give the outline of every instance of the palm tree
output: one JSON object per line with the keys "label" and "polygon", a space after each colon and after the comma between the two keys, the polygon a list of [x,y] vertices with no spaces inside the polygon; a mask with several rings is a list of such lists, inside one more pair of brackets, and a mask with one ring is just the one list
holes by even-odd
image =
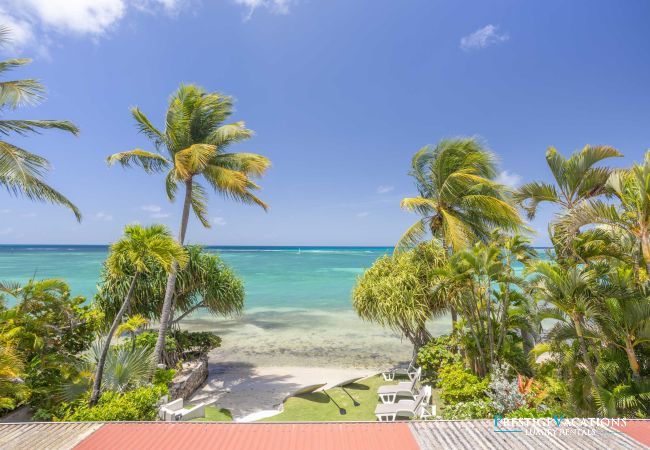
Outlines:
{"label": "palm tree", "polygon": [[125,228],[125,237],[111,246],[110,254],[107,262],[108,270],[121,271],[126,263],[131,267],[132,275],[130,286],[122,305],[115,317],[104,343],[98,360],[90,402],[90,406],[94,406],[99,398],[103,373],[112,338],[120,325],[123,317],[129,306],[140,275],[149,272],[153,266],[158,265],[170,272],[175,263],[182,267],[187,261],[186,253],[182,246],[173,240],[164,226],[158,225],[153,225],[149,227],[142,227],[138,225],[130,225]]}
{"label": "palm tree", "polygon": [[515,199],[527,213],[529,219],[533,219],[536,213],[538,205],[543,202],[549,202],[561,206],[565,211],[569,211],[586,199],[592,198],[606,193],[605,185],[611,172],[610,168],[602,167],[594,167],[597,163],[607,158],[624,156],[611,146],[594,146],[586,145],[581,151],[573,153],[567,160],[553,147],[549,147],[546,153],[546,159],[557,186],[542,182],[533,182],[522,185],[515,194]]}
{"label": "palm tree", "polygon": [[[578,341],[582,358],[593,387],[598,389],[598,383],[595,370],[588,352],[585,337],[585,328],[586,320],[597,313],[597,300],[599,292],[599,287],[596,271],[590,267],[578,265],[573,265],[568,267],[555,263],[541,261],[534,264],[530,267],[535,279],[531,281],[534,290],[542,301],[552,304],[556,309],[554,317],[560,320],[567,316],[570,321]],[[561,328],[562,324],[558,323],[555,328]]]}
{"label": "palm tree", "polygon": [[[82,220],[81,215],[77,207],[62,194],[49,185],[44,180],[44,176],[50,167],[48,160],[42,157],[3,140],[0,140],[0,185],[4,186],[10,195],[27,197],[28,199],[48,202],[65,206],[73,212],[78,221]],[[38,103],[44,99],[45,89],[41,83],[34,79],[20,79],[0,81],[0,115],[7,110],[13,110],[21,106]],[[76,136],[79,131],[75,125],[68,121],[46,120],[0,119],[0,135],[9,136],[13,133],[23,136],[32,133],[37,133],[42,129],[57,129],[70,132]],[[19,58],[0,61],[0,75],[10,70],[30,63],[31,59]],[[0,25],[0,46],[9,41],[9,29]]]}
{"label": "palm tree", "polygon": [[496,166],[494,154],[483,148],[473,137],[440,141],[435,147],[425,146],[414,155],[410,174],[415,180],[419,196],[411,198],[404,198],[401,203],[401,208],[419,213],[422,217],[404,233],[397,245],[397,249],[407,248],[422,240],[428,233],[441,240],[445,249],[456,251],[466,247],[476,239],[487,240],[491,229],[515,230],[522,226],[522,221],[516,209],[508,201],[504,187],[492,180],[496,174]]}
{"label": "palm tree", "polygon": [[635,349],[640,345],[650,342],[650,300],[647,294],[647,287],[643,285],[639,286],[635,279],[633,269],[620,265],[611,269],[607,276],[607,282],[611,289],[610,295],[602,304],[600,313],[597,317],[597,322],[602,333],[598,338],[604,337],[611,344],[625,351],[633,376],[638,379],[641,375],[639,359]]}
{"label": "palm tree", "polygon": [[[207,217],[207,192],[199,182],[201,177],[217,192],[228,198],[248,204],[255,204],[266,210],[268,206],[253,193],[260,188],[251,178],[262,176],[270,165],[270,161],[265,157],[251,153],[226,153],[228,145],[251,138],[253,132],[246,128],[244,122],[224,123],[232,113],[232,98],[218,93],[209,93],[196,85],[181,85],[170,99],[167,111],[164,130],[160,130],[136,107],[131,111],[140,131],[150,139],[158,151],[165,150],[167,155],[138,149],[111,155],[108,159],[109,164],[119,163],[123,166],[141,166],[147,173],[168,171],[165,180],[166,191],[170,200],[174,201],[179,185],[183,185],[185,190],[178,242],[184,244],[190,207],[204,227],[211,227]],[[161,360],[165,336],[169,325],[178,268],[174,265],[168,277],[161,315],[159,334],[154,357],[157,364]]]}
{"label": "palm tree", "polygon": [[607,180],[607,187],[619,202],[618,206],[597,199],[585,202],[575,208],[558,223],[558,228],[562,231],[561,235],[566,239],[582,227],[589,225],[603,225],[617,230],[632,238],[645,265],[646,273],[650,275],[650,151],[646,151],[643,164],[635,164],[631,169],[614,171]]}
{"label": "palm tree", "polygon": [[[502,249],[503,271],[499,272],[498,280],[503,288],[502,297],[500,304],[500,331],[496,348],[500,349],[505,337],[507,326],[508,311],[510,300],[510,292],[512,284],[523,284],[523,280],[516,276],[513,266],[514,262],[525,263],[531,260],[535,255],[535,251],[530,245],[530,241],[522,236],[518,234],[511,236],[497,232],[493,234],[492,245],[497,245]],[[523,336],[529,332],[522,328],[522,339],[526,339],[529,336]]]}

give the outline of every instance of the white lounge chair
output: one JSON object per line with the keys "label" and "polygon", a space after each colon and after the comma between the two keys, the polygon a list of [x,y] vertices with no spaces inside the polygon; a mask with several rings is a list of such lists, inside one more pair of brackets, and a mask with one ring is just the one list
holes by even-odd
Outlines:
{"label": "white lounge chair", "polygon": [[403,382],[393,385],[386,385],[379,387],[378,392],[379,397],[383,403],[393,404],[398,396],[404,396],[412,398],[415,398],[415,394],[416,384],[420,381],[421,373],[421,368],[418,368],[412,380],[408,382]]}
{"label": "white lounge chair", "polygon": [[205,417],[205,409],[206,403],[201,403],[188,409],[184,408],[183,399],[179,397],[179,399],[172,401],[161,406],[159,410],[159,418],[164,421],[185,421]]}
{"label": "white lounge chair", "polygon": [[416,373],[417,369],[414,360],[412,360],[407,367],[398,367],[382,372],[382,375],[385,381],[393,381],[395,378],[395,376],[403,376],[405,375],[409,377],[409,380],[412,380]]}
{"label": "white lounge chair", "polygon": [[411,418],[416,417],[425,419],[436,415],[436,405],[429,405],[431,398],[431,386],[424,386],[417,395],[414,400],[402,400],[393,404],[379,404],[375,410],[375,415],[379,421],[395,421],[398,416]]}

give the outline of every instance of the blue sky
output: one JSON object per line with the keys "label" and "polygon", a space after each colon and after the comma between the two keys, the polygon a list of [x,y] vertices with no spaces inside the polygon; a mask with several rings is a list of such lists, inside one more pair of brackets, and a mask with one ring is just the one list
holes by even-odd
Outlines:
{"label": "blue sky", "polygon": [[[105,165],[107,154],[137,147],[152,148],[135,129],[128,110],[136,104],[160,125],[169,95],[181,82],[192,82],[236,97],[235,120],[245,120],[257,135],[236,149],[262,153],[273,160],[273,168],[261,181],[263,198],[272,206],[268,213],[212,196],[209,208],[214,227],[206,231],[194,220],[188,232],[189,241],[208,244],[295,245],[392,245],[416,217],[399,209],[399,199],[415,194],[407,172],[411,156],[420,146],[458,135],[479,135],[499,156],[506,181],[549,180],[543,152],[551,144],[566,154],[587,144],[610,144],[627,155],[615,164],[626,165],[640,159],[650,144],[650,32],[647,27],[650,5],[647,1],[551,1],[313,0],[0,0],[0,22],[15,27],[14,43],[3,54],[34,57],[34,64],[11,75],[40,78],[50,91],[47,103],[10,113],[12,117],[69,119],[82,129],[78,138],[55,131],[11,141],[49,158],[54,166],[48,180],[81,207],[85,220],[79,225],[67,210],[3,196],[0,211],[0,243],[109,243],[117,238],[126,222],[166,222],[176,233],[181,205],[167,202],[161,177]],[[546,207],[532,226],[541,230],[535,243],[547,244],[546,224],[554,212]]]}

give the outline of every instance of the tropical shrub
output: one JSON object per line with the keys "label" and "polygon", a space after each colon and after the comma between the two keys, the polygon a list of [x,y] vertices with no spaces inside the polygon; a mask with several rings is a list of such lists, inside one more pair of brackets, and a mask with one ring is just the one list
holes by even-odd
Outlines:
{"label": "tropical shrub", "polygon": [[[165,353],[173,363],[174,365],[180,361],[202,355],[207,353],[211,350],[220,347],[221,341],[220,337],[211,332],[195,332],[184,330],[174,330],[166,336],[165,347]],[[137,335],[135,342],[136,347],[143,347],[154,348],[157,340],[157,333],[150,330]]]}
{"label": "tropical shrub", "polygon": [[442,367],[439,372],[439,377],[438,386],[441,390],[441,397],[445,404],[449,405],[461,402],[470,402],[476,400],[488,400],[486,393],[489,382],[489,378],[485,378],[481,379],[468,370],[460,363],[454,363]]}
{"label": "tropical shrub", "polygon": [[422,376],[424,380],[430,383],[435,383],[438,378],[438,373],[443,366],[450,365],[460,361],[460,356],[454,347],[452,338],[448,335],[444,335],[431,339],[426,345],[419,349],[416,362],[418,366],[422,368]]}
{"label": "tropical shrub", "polygon": [[484,419],[492,418],[496,414],[492,404],[489,400],[483,399],[467,401],[446,405],[442,411],[442,417],[449,420]]}
{"label": "tropical shrub", "polygon": [[4,357],[0,362],[0,373],[13,372],[11,385],[2,382],[0,377],[0,384],[12,387],[14,392],[4,404],[8,407],[13,408],[27,402],[34,407],[51,408],[63,399],[60,394],[63,384],[78,376],[78,369],[81,353],[89,348],[101,320],[101,314],[90,306],[85,304],[85,297],[71,297],[68,285],[60,280],[50,279],[38,281],[32,280],[22,286],[15,283],[0,284],[0,293],[16,298],[16,305],[10,308],[0,308],[0,341],[6,349]]}
{"label": "tropical shrub", "polygon": [[157,419],[158,404],[162,396],[168,393],[167,386],[163,385],[142,387],[122,393],[107,391],[102,394],[96,406],[90,407],[85,396],[76,402],[63,405],[61,409],[62,415],[54,420],[63,421],[152,421]]}
{"label": "tropical shrub", "polygon": [[492,406],[495,411],[500,414],[505,414],[525,406],[526,404],[526,393],[522,391],[520,384],[517,379],[508,379],[507,372],[504,368],[497,366],[493,370],[488,388],[487,395],[492,401]]}

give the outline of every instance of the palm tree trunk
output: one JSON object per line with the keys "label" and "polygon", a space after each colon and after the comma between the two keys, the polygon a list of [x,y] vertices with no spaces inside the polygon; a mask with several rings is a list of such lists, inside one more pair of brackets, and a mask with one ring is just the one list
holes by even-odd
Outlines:
{"label": "palm tree trunk", "polygon": [[494,362],[494,342],[492,325],[491,312],[491,296],[490,281],[488,277],[487,284],[485,291],[486,293],[486,308],[487,324],[487,328],[489,348],[489,356],[490,370],[492,370]]}
{"label": "palm tree trunk", "polygon": [[646,269],[646,273],[650,276],[650,236],[648,235],[648,231],[644,229],[641,234],[641,249]]}
{"label": "palm tree trunk", "polygon": [[[164,350],[165,338],[169,325],[171,313],[172,299],[174,294],[178,268],[178,264],[174,261],[173,265],[168,277],[161,315],[159,332],[154,353],[154,364],[157,366],[162,359],[162,354]],[[186,180],[184,203],[178,239],[178,242],[183,245],[189,218],[189,213],[192,196],[192,179]]]}
{"label": "palm tree trunk", "polygon": [[125,313],[128,308],[135,289],[137,279],[140,272],[136,272],[133,277],[126,297],[120,309],[116,315],[108,334],[100,355],[97,365],[89,406],[93,406],[97,404],[99,398],[104,368],[112,338],[120,324]]}
{"label": "palm tree trunk", "polygon": [[572,317],[574,324],[584,362],[586,367],[594,389],[598,387],[598,383],[596,377],[594,368],[588,354],[586,345],[583,334],[582,324],[580,318]]}
{"label": "palm tree trunk", "polygon": [[626,335],[625,342],[625,349],[631,369],[633,373],[633,378],[640,378],[640,367],[631,339]]}

